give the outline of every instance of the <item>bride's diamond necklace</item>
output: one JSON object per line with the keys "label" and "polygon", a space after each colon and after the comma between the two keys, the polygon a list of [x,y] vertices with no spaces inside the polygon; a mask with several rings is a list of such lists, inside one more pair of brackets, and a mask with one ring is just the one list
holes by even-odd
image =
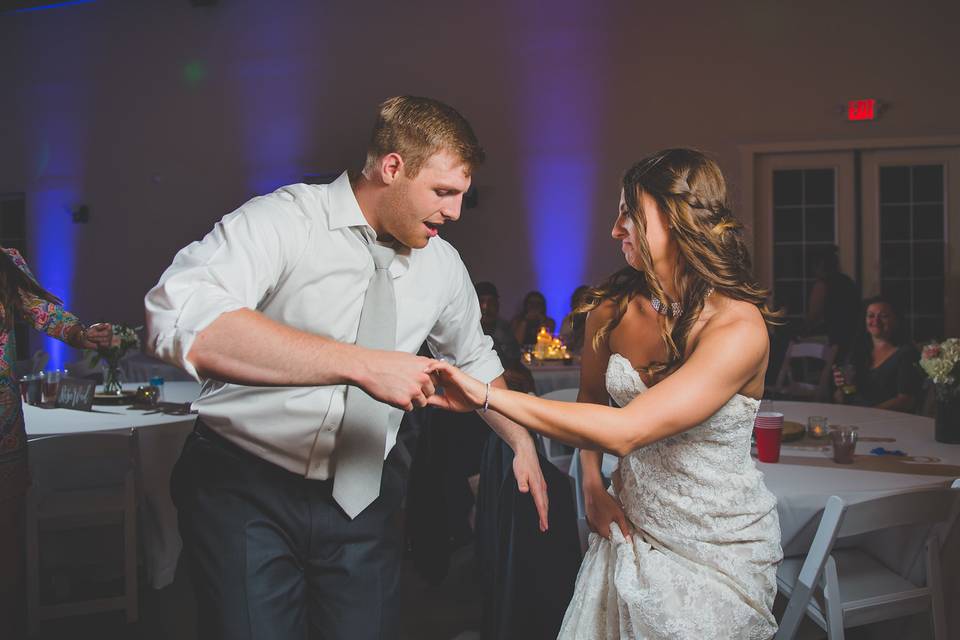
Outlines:
{"label": "bride's diamond necklace", "polygon": [[[651,296],[651,305],[658,314],[666,316],[669,314],[676,318],[683,314],[683,308],[679,302],[671,302],[669,306],[658,298]],[[705,294],[704,299],[710,296],[713,292],[714,288],[710,287]]]}

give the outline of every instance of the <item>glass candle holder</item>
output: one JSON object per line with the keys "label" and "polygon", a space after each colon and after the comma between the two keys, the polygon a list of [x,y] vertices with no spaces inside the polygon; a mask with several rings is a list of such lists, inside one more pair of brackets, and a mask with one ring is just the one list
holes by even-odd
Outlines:
{"label": "glass candle holder", "polygon": [[809,437],[816,439],[821,439],[828,436],[828,421],[827,417],[821,416],[809,416],[807,422],[807,427],[806,432]]}

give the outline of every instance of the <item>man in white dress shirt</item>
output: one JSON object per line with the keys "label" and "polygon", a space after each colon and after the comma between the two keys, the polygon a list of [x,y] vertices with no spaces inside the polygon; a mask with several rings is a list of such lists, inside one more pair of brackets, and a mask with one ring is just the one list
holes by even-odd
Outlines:
{"label": "man in white dress shirt", "polygon": [[[156,355],[185,369],[203,383],[197,426],[186,444],[171,481],[185,549],[198,595],[200,638],[391,639],[399,634],[398,592],[402,539],[396,518],[405,489],[406,471],[394,450],[400,417],[388,414],[379,430],[385,461],[373,456],[379,484],[359,507],[349,506],[340,489],[353,490],[361,481],[336,488],[336,470],[349,468],[343,436],[353,428],[351,399],[362,389],[375,409],[423,407],[435,390],[425,369],[431,360],[414,355],[425,341],[435,356],[450,360],[475,377],[503,387],[502,368],[489,338],[481,330],[477,296],[457,251],[437,235],[441,225],[459,218],[463,195],[484,155],[468,122],[451,107],[427,98],[397,97],[382,103],[362,173],[342,176],[329,185],[291,185],[250,201],[222,219],[205,238],[182,249],[145,299],[149,346]],[[546,529],[546,489],[530,434],[500,415],[489,412],[483,417],[517,452],[514,467],[521,489],[531,491]],[[395,348],[376,350],[356,344],[367,292],[377,277],[395,296]],[[374,271],[377,247],[395,249],[386,277]]]}

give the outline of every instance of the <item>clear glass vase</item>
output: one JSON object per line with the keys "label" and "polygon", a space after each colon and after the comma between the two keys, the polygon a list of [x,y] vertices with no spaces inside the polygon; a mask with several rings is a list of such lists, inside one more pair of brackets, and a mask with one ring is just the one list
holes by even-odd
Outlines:
{"label": "clear glass vase", "polygon": [[120,368],[118,363],[105,362],[103,369],[103,384],[104,388],[103,392],[106,394],[119,396],[122,395],[122,388]]}

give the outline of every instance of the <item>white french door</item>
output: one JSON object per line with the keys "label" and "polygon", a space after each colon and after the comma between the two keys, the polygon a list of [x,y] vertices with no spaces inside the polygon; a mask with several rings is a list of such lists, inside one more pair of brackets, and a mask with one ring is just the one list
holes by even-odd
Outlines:
{"label": "white french door", "polygon": [[893,300],[906,314],[912,336],[919,341],[960,335],[960,184],[960,147],[928,149],[871,150],[862,152],[863,232],[863,287],[865,292],[879,292]]}
{"label": "white french door", "polygon": [[838,246],[842,269],[847,273],[853,273],[855,265],[854,182],[854,167],[853,154],[848,152],[792,153],[761,156],[757,164],[757,212],[754,241],[757,274],[762,284],[773,289],[777,303],[791,320],[801,320],[806,312],[808,295],[814,280],[813,271],[817,254],[832,246]]}

